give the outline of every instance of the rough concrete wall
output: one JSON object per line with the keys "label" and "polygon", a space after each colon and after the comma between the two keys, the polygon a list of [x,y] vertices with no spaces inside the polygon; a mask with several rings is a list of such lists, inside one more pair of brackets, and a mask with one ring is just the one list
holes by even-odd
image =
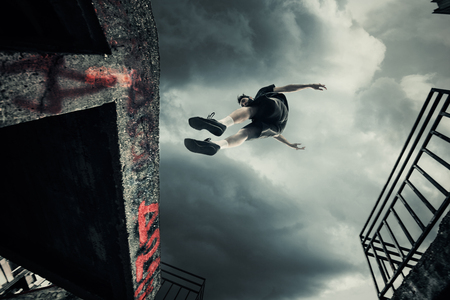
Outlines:
{"label": "rough concrete wall", "polygon": [[447,214],[440,224],[438,235],[424,254],[419,262],[406,278],[401,285],[395,292],[391,300],[438,300],[450,299],[449,289],[450,279],[450,214]]}
{"label": "rough concrete wall", "polygon": [[77,55],[0,52],[0,127],[9,126],[46,117],[94,107],[110,102],[116,102],[117,116],[117,129],[119,137],[125,216],[127,227],[127,239],[133,282],[133,298],[138,299],[152,299],[160,287],[159,185],[159,89],[159,59],[156,26],[152,15],[150,0],[94,0],[93,4],[111,49],[112,55]]}
{"label": "rough concrete wall", "polygon": [[8,147],[0,147],[0,154],[3,166],[8,175],[0,181],[0,188],[4,200],[0,207],[0,251],[14,261],[86,299],[93,298],[97,295],[104,299],[125,299],[126,295],[132,294],[131,267],[124,218],[120,157],[118,142],[116,110],[115,103],[109,103],[102,106],[2,128],[0,132],[0,138]]}

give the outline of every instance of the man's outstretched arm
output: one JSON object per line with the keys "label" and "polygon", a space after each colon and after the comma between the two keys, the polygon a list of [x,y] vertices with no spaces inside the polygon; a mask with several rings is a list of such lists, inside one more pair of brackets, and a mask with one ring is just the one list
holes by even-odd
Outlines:
{"label": "man's outstretched arm", "polygon": [[285,137],[280,134],[273,137],[275,138],[275,139],[281,142],[294,149],[299,150],[303,150],[306,148],[304,147],[297,147],[302,144],[300,143],[293,143],[291,144]]}
{"label": "man's outstretched arm", "polygon": [[285,86],[279,87],[274,87],[274,92],[283,93],[294,92],[302,90],[307,88],[311,88],[316,90],[320,90],[323,91],[323,89],[327,89],[325,86],[325,85],[318,83],[320,84],[290,84]]}

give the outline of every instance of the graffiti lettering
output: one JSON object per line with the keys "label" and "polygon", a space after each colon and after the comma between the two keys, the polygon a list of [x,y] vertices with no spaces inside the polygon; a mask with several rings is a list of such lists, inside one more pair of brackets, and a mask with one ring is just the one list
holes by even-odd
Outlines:
{"label": "graffiti lettering", "polygon": [[[139,300],[141,300],[145,298],[149,293],[153,291],[154,288],[153,283],[153,279],[149,280],[152,276],[148,276],[139,286],[136,290],[135,293],[135,297]],[[148,273],[153,274],[156,270],[160,263],[160,258],[158,257],[157,259],[153,261],[148,269]],[[143,294],[138,298],[137,298],[139,294],[145,285],[147,285],[147,287]],[[150,280],[150,284],[148,282]]]}
{"label": "graffiti lettering", "polygon": [[[150,260],[153,256],[158,248],[160,243],[160,234],[159,229],[156,229],[154,233],[152,235],[146,246],[147,250],[149,249],[151,250],[148,253],[139,255],[136,261],[136,279],[139,283],[143,278],[144,270],[144,264]],[[153,268],[149,268],[146,272],[152,275],[155,270]],[[153,247],[150,248],[150,244],[151,246],[156,239],[156,242]],[[147,276],[150,277],[152,276]]]}
{"label": "graffiti lettering", "polygon": [[[143,201],[140,205],[138,213],[139,233],[140,246],[142,247],[146,242],[148,238],[148,233],[155,220],[158,215],[158,204],[156,203],[150,204],[147,207]],[[146,216],[152,212],[152,216],[148,223],[147,221],[146,223]]]}
{"label": "graffiti lettering", "polygon": [[[159,207],[158,203],[153,203],[149,205],[145,205],[145,199],[140,205],[138,213],[138,217],[139,239],[141,247],[145,245],[145,249],[148,253],[141,253],[136,260],[136,281],[140,283],[135,292],[135,298],[139,295],[145,285],[148,285],[144,293],[137,299],[142,299],[154,289],[152,277],[160,263],[160,258],[153,260],[147,270],[147,276],[143,281],[144,268],[144,264],[150,260],[154,255],[159,247],[160,243],[160,233],[159,228],[156,229],[148,241],[148,235],[157,218],[159,211]],[[150,218],[147,223],[147,215],[152,214]],[[150,283],[147,282],[151,279]]]}

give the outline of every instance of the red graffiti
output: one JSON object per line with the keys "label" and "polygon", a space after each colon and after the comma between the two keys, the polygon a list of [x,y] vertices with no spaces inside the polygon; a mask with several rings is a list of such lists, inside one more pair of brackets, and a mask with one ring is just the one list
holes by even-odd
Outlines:
{"label": "red graffiti", "polygon": [[[138,218],[138,223],[140,247],[145,246],[145,252],[139,255],[136,261],[136,281],[140,283],[135,292],[135,298],[139,296],[144,287],[147,285],[147,287],[142,295],[137,299],[142,299],[151,292],[154,290],[152,278],[160,263],[160,257],[156,258],[150,265],[146,271],[147,275],[144,280],[144,264],[148,262],[153,257],[160,245],[160,233],[159,228],[155,229],[155,230],[148,241],[148,234],[151,228],[154,224],[157,218],[159,211],[159,207],[158,203],[153,203],[149,205],[145,205],[145,200],[139,205]],[[150,218],[147,223],[147,215],[152,214]]]}
{"label": "red graffiti", "polygon": [[[146,246],[146,250],[150,250],[148,253],[139,255],[136,261],[136,278],[137,282],[139,282],[143,279],[144,269],[144,264],[150,260],[156,252],[160,244],[160,233],[159,229],[156,229],[154,233],[152,235]],[[154,269],[150,268],[146,271],[151,275],[153,275]],[[156,242],[152,248],[151,246],[156,239]],[[152,276],[147,276],[150,277]]]}
{"label": "red graffiti", "polygon": [[[157,217],[159,212],[158,209],[158,203],[154,203],[147,206],[144,201],[140,204],[140,205],[138,213],[139,235],[140,245],[142,248],[148,239],[148,233],[150,229]],[[152,212],[152,216],[148,222],[146,222],[146,216]]]}
{"label": "red graffiti", "polygon": [[91,67],[85,71],[86,76],[85,79],[85,83],[93,85],[102,85],[106,87],[113,87],[117,83],[122,87],[130,87],[132,84],[132,80],[126,69],[120,70],[110,68],[102,67]]}
{"label": "red graffiti", "polygon": [[[134,297],[140,300],[144,299],[148,294],[152,292],[154,288],[153,283],[153,279],[150,279],[151,277],[152,276],[148,276],[138,287],[135,292],[135,293]],[[157,259],[152,262],[148,270],[149,273],[153,274],[156,270],[159,265],[160,265],[160,258],[158,257]],[[139,298],[137,298],[140,293],[147,284],[147,287],[144,292]],[[150,282],[148,283],[149,279]]]}
{"label": "red graffiti", "polygon": [[[107,68],[90,68],[83,73],[73,69],[66,69],[64,57],[60,55],[46,55],[44,56],[36,56],[1,67],[0,71],[10,74],[14,74],[26,72],[38,72],[43,74],[45,87],[42,96],[33,99],[29,99],[19,96],[13,99],[13,103],[23,108],[40,113],[45,113],[56,114],[61,112],[63,100],[67,98],[75,98],[99,92],[107,88],[111,88],[118,84],[123,87],[127,87],[131,86],[131,77],[125,69],[123,71]],[[61,86],[60,78],[65,78],[87,84],[84,87],[63,89]]]}

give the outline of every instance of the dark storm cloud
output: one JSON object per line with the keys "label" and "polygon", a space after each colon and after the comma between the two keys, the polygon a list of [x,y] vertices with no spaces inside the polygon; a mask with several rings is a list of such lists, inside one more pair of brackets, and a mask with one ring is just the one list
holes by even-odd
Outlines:
{"label": "dark storm cloud", "polygon": [[318,245],[314,245],[315,235],[308,228],[313,222],[306,212],[294,206],[289,196],[251,169],[243,169],[241,165],[225,157],[210,159],[203,157],[190,155],[184,150],[169,144],[162,149],[161,162],[161,200],[161,226],[162,246],[163,260],[196,273],[207,278],[207,291],[205,296],[209,299],[294,299],[301,296],[308,296],[318,293],[324,286],[324,282],[337,275],[355,270],[353,266],[341,259],[330,257],[325,249],[319,249]]}
{"label": "dark storm cloud", "polygon": [[[321,52],[320,39],[316,38],[321,29],[320,22],[312,15],[303,10],[299,4],[291,5],[289,1],[263,1],[259,0],[239,1],[189,1],[168,0],[151,2],[156,19],[160,37],[160,45],[162,77],[166,79],[165,83],[171,85],[187,83],[194,78],[207,78],[209,84],[217,84],[226,79],[227,85],[240,80],[245,76],[251,76],[256,79],[266,75],[270,71],[273,77],[278,77],[284,70],[286,66],[283,57],[286,51],[286,46],[293,47],[292,51],[298,51],[298,60],[305,59],[307,52],[310,59],[305,62],[305,69],[311,60],[311,56],[319,56]],[[302,49],[295,47],[295,40],[301,41]]]}

